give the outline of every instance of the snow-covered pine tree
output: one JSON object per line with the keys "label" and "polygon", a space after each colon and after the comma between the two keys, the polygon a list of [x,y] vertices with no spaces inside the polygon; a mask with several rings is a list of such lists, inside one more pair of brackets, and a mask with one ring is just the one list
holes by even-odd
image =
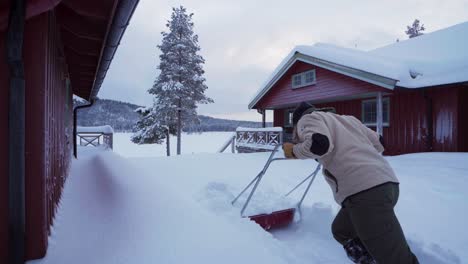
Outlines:
{"label": "snow-covered pine tree", "polygon": [[141,119],[136,123],[133,129],[134,133],[131,138],[131,141],[137,144],[148,144],[155,143],[159,144],[162,143],[163,139],[166,138],[166,134],[161,123],[158,120],[156,116],[153,108],[142,108],[144,107],[134,110],[141,115]]}
{"label": "snow-covered pine tree", "polygon": [[198,43],[198,37],[193,31],[194,24],[192,21],[193,12],[189,15],[183,5],[178,8],[173,8],[173,12],[171,18],[166,25],[168,32],[162,32],[163,37],[162,42],[158,47],[161,51],[159,69],[160,73],[149,92],[155,96],[154,112],[162,111],[166,114],[156,116],[166,120],[156,120],[159,122],[168,122],[175,125],[177,132],[177,154],[181,154],[181,133],[183,125],[187,125],[191,123],[198,122],[197,109],[198,104],[212,103],[213,101],[204,94],[207,88],[205,81],[203,68],[204,60],[202,56],[198,54],[200,47]]}
{"label": "snow-covered pine tree", "polygon": [[411,26],[407,26],[407,30],[405,32],[408,36],[410,38],[416,37],[424,34],[425,33],[421,32],[425,30],[424,24],[420,25],[420,21],[417,19],[415,19],[415,20]]}

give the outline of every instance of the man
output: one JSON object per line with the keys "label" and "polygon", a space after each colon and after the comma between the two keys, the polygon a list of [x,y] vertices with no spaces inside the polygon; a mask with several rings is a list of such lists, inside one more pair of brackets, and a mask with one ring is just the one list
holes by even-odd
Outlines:
{"label": "man", "polygon": [[294,137],[297,144],[285,143],[283,147],[286,158],[315,159],[322,164],[325,178],[331,187],[336,202],[342,206],[332,225],[332,232],[334,237],[344,248],[348,256],[354,263],[385,264],[405,264],[420,263],[410,249],[393,209],[397,202],[399,194],[399,183],[389,163],[381,154],[384,150],[379,134],[363,125],[359,120],[351,116],[338,115],[330,112],[321,111],[306,103],[302,103],[293,113]]}

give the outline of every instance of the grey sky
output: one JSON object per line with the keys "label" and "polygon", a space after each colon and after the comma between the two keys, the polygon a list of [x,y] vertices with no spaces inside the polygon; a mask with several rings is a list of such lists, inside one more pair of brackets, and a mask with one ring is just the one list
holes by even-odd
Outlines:
{"label": "grey sky", "polygon": [[201,52],[206,61],[205,67],[208,89],[206,94],[215,100],[214,104],[200,106],[199,113],[211,116],[260,121],[260,115],[253,111],[249,112],[247,106],[251,98],[274,69],[295,45],[310,45],[320,41],[346,47],[368,50],[393,43],[397,39],[406,39],[404,29],[417,17],[426,27],[428,32],[440,29],[468,20],[468,0],[393,0],[389,1],[367,0],[334,0],[318,1],[314,0],[288,1],[247,0],[225,1],[220,0],[172,1],[141,0],[126,32],[99,94],[100,98],[107,98],[130,102],[141,105],[151,105],[152,99],[146,91],[151,87],[157,73],[156,68],[159,62],[159,51],[156,46],[161,42],[161,31],[166,30],[165,24],[170,17],[173,6],[183,5],[194,14],[195,31],[199,36]]}

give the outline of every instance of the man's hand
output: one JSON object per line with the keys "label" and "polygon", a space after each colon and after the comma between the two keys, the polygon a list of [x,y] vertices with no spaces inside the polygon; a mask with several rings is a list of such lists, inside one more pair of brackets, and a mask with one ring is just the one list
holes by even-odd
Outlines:
{"label": "man's hand", "polygon": [[285,157],[289,159],[294,159],[296,158],[293,152],[293,148],[294,144],[290,143],[284,143],[282,147],[284,152]]}

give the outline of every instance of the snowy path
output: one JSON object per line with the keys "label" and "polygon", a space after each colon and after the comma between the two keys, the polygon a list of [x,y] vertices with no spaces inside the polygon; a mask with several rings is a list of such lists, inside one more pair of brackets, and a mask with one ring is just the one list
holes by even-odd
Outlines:
{"label": "snowy path", "polygon": [[[330,190],[322,176],[318,177],[304,203],[302,222],[269,234],[254,223],[239,217],[239,205],[232,207],[229,203],[234,196],[262,167],[268,154],[202,154],[165,158],[139,158],[125,159],[112,152],[97,153],[92,151],[73,163],[72,172],[67,182],[46,258],[32,263],[105,263],[316,263],[349,263],[340,247],[333,239],[330,232],[330,224],[339,207],[333,202]],[[467,189],[468,185],[468,154],[446,154],[433,153],[401,156],[388,158],[401,179],[401,194],[397,212],[412,247],[422,263],[464,263],[467,258],[468,231],[464,226],[468,219]],[[289,200],[278,199],[281,195],[311,171],[316,163],[312,161],[284,161],[286,163],[274,165],[262,184],[248,211],[252,213],[286,207],[296,201],[297,196]]]}

